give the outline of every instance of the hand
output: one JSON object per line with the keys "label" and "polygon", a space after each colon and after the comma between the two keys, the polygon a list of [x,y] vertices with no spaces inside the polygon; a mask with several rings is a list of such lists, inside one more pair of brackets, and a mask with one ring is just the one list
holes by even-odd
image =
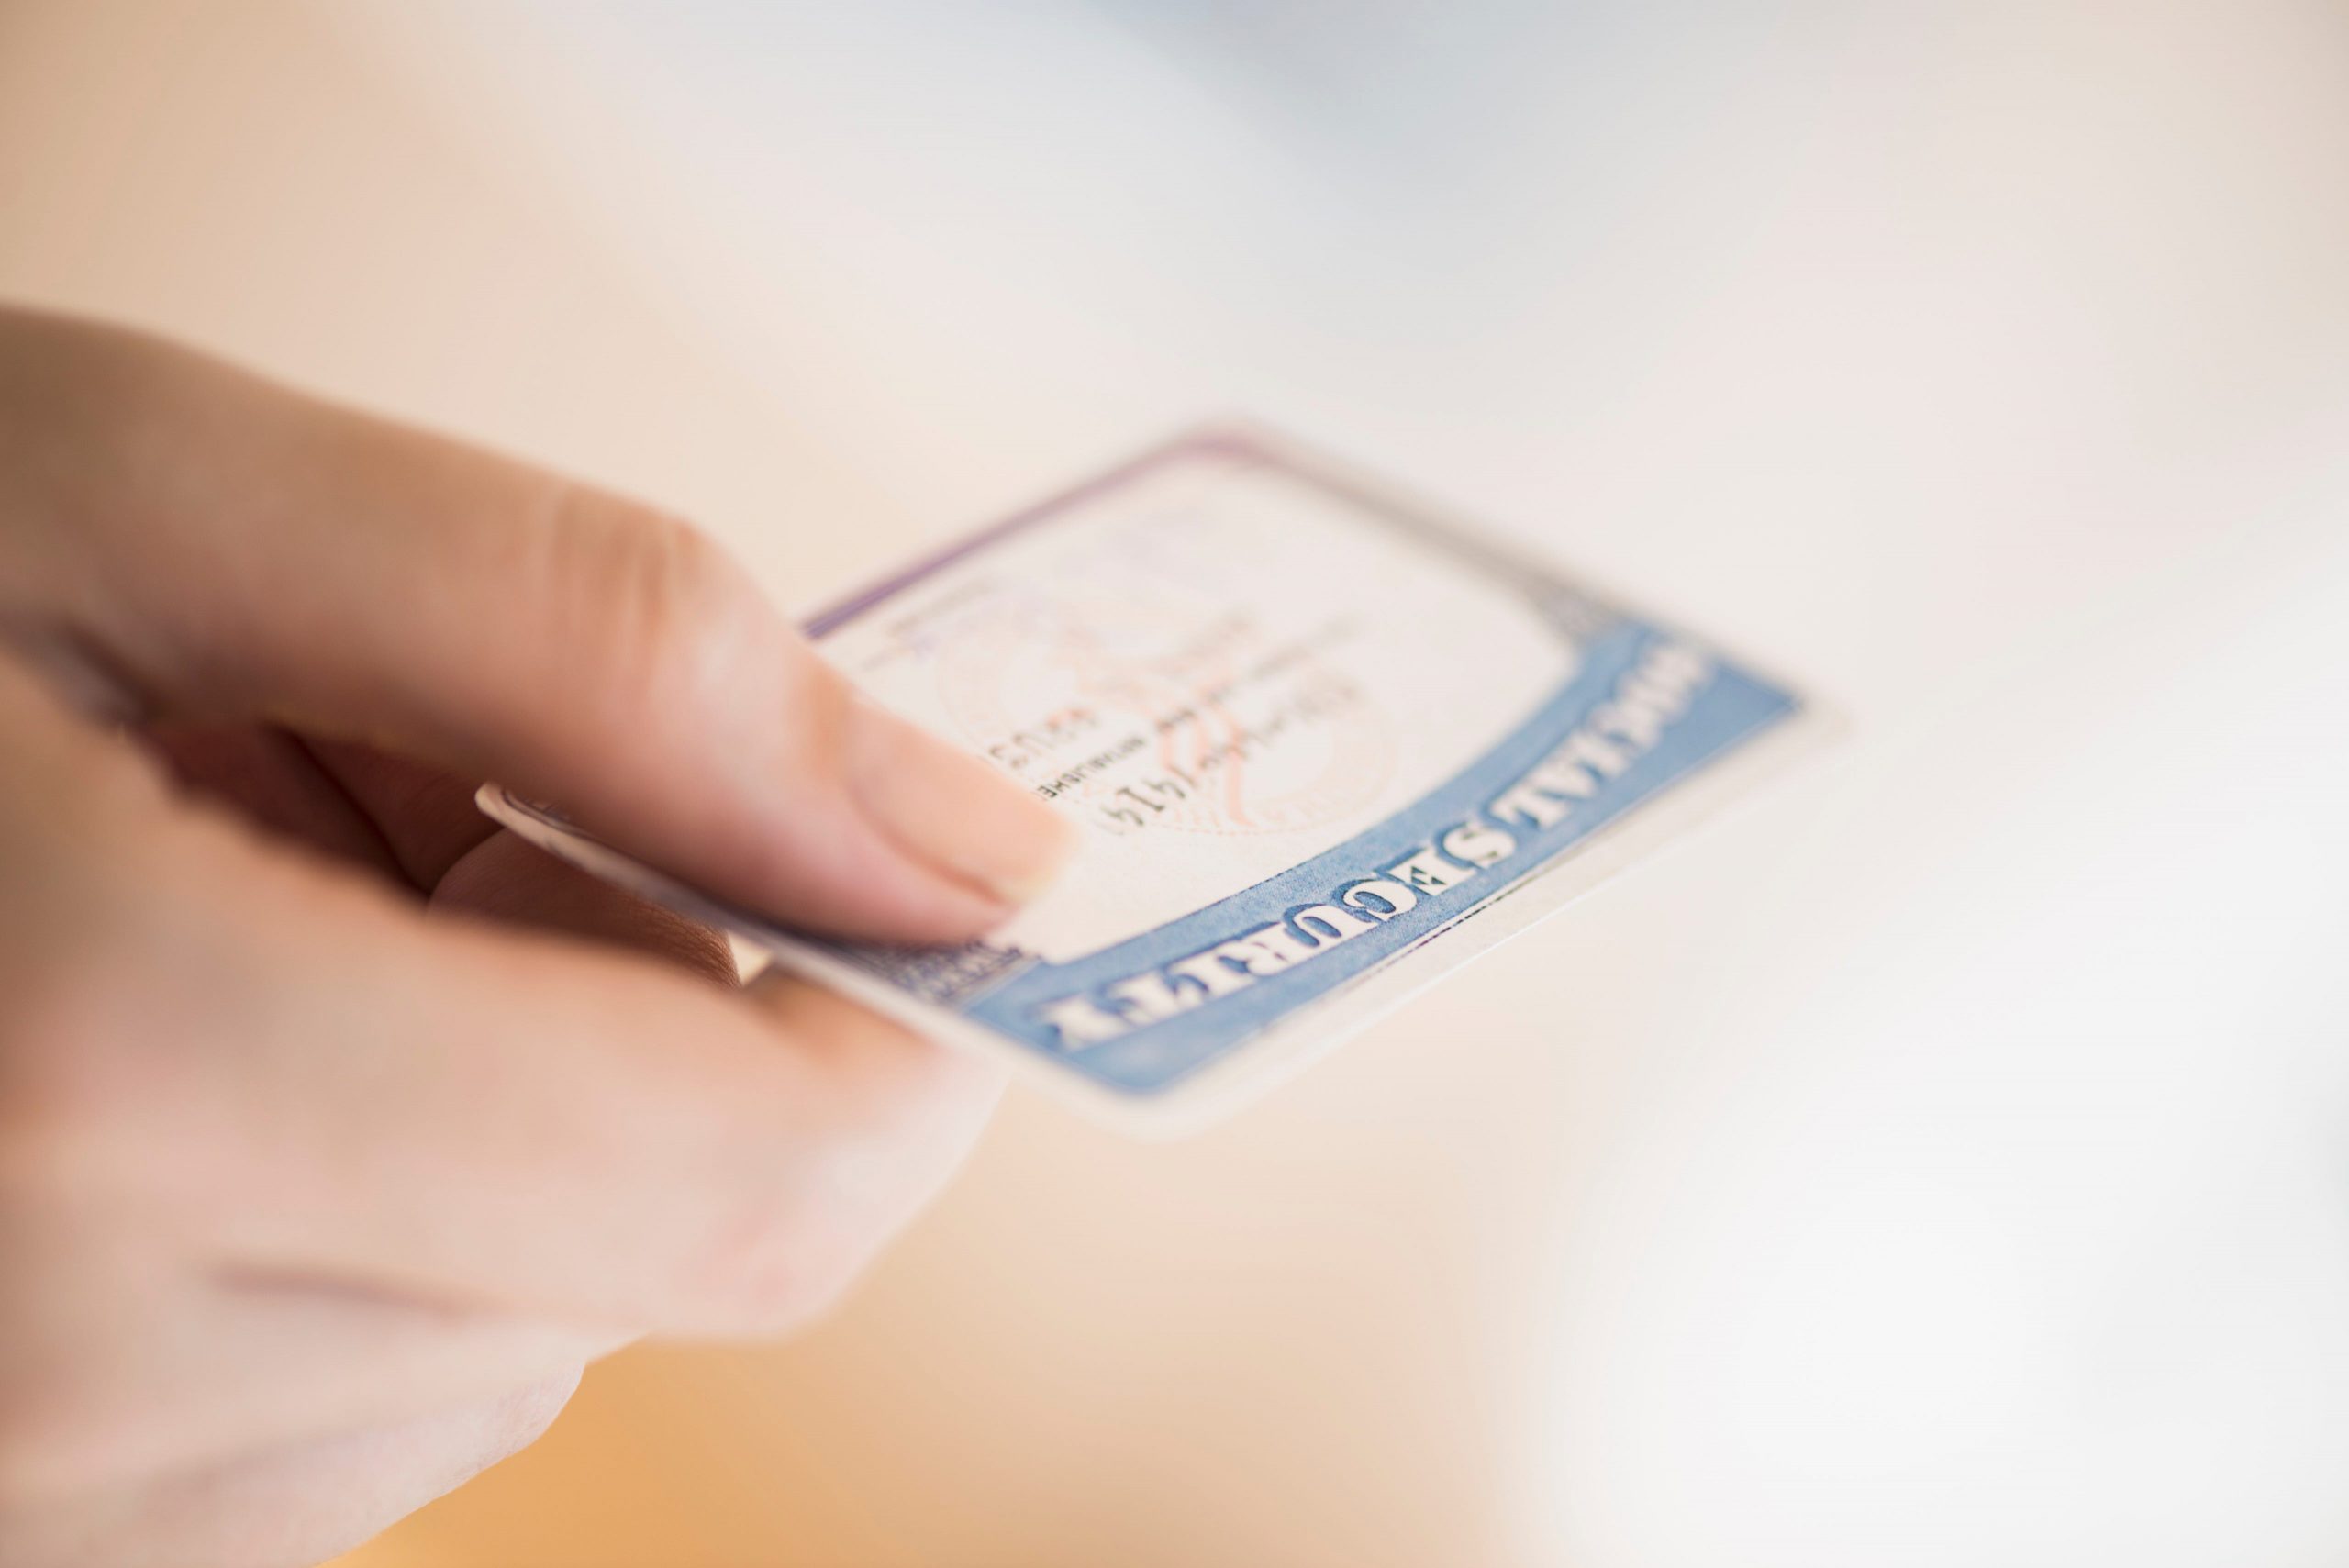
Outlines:
{"label": "hand", "polygon": [[740,992],[722,942],[495,832],[470,806],[480,777],[556,801],[601,835],[719,894],[807,925],[909,942],[972,937],[1049,876],[1067,842],[1057,817],[980,763],[854,699],[719,550],[677,522],[507,461],[330,407],[134,334],[0,311],[0,1561],[13,1565],[298,1564],[331,1555],[531,1440],[562,1407],[584,1361],[641,1332],[771,1333],[818,1312],[949,1173],[993,1104],[995,1077],[826,994],[773,976]]}

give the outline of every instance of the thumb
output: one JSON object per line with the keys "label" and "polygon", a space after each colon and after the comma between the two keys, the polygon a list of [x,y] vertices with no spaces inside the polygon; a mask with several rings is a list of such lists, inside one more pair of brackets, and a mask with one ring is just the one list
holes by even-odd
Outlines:
{"label": "thumb", "polygon": [[21,536],[0,566],[0,620],[107,673],[156,716],[254,718],[378,745],[552,801],[598,835],[724,897],[793,921],[863,937],[924,942],[975,935],[1046,882],[1069,846],[1070,825],[991,767],[861,700],[775,611],[735,562],[692,528],[645,507],[472,448],[306,398],[197,355],[128,333],[49,317],[0,311],[0,508]]}

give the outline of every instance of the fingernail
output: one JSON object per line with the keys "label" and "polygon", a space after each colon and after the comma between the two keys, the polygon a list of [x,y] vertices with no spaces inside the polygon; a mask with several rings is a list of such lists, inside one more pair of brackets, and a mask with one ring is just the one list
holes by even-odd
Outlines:
{"label": "fingernail", "polygon": [[1051,884],[1074,850],[1075,829],[1056,809],[977,756],[959,749],[859,696],[851,705],[845,753],[851,785],[863,807],[902,849],[1009,905],[1026,904]]}

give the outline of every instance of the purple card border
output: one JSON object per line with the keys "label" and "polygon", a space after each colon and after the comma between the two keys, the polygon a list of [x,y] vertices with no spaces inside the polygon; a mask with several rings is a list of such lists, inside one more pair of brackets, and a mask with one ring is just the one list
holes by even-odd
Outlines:
{"label": "purple card border", "polygon": [[931,575],[985,549],[1052,519],[1074,506],[1130,484],[1171,464],[1204,453],[1219,453],[1241,461],[1286,468],[1277,452],[1242,430],[1210,426],[1181,436],[1129,459],[1104,473],[959,539],[892,576],[862,588],[805,618],[801,629],[809,639],[820,640]]}

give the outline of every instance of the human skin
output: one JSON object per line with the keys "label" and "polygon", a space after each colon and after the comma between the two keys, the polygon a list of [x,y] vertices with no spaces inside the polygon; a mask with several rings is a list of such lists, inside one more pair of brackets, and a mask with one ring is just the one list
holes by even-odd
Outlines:
{"label": "human skin", "polygon": [[956,1166],[996,1099],[996,1074],[807,985],[771,974],[740,987],[719,938],[555,862],[476,814],[473,785],[493,776],[715,893],[808,927],[899,941],[960,940],[990,928],[1048,880],[1069,847],[1063,822],[981,763],[855,699],[716,546],[658,512],[456,443],[317,402],[155,339],[86,322],[0,308],[0,1562],[272,1568],[329,1557],[531,1440],[557,1414],[586,1361],[640,1335],[782,1333],[822,1311]]}

